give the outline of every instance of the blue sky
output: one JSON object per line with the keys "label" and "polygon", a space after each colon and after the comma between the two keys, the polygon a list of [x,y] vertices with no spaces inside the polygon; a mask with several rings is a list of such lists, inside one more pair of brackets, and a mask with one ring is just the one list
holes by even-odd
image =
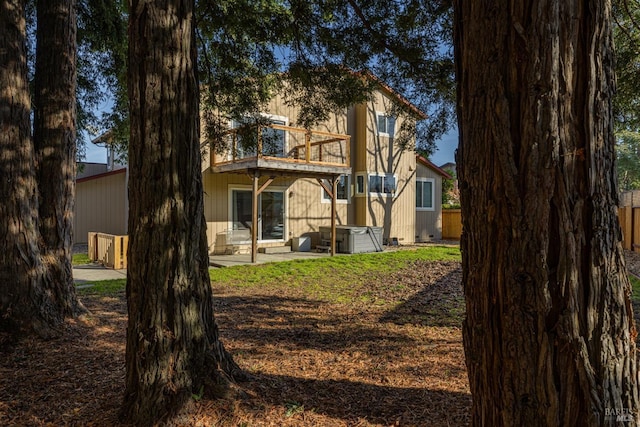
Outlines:
{"label": "blue sky", "polygon": [[86,148],[86,155],[84,161],[91,163],[106,163],[107,159],[107,153],[106,148],[102,147],[103,146],[98,146],[88,141]]}
{"label": "blue sky", "polygon": [[455,150],[457,149],[458,141],[458,132],[456,127],[443,136],[437,143],[435,152],[430,156],[430,160],[435,164],[439,166],[449,162],[455,162]]}

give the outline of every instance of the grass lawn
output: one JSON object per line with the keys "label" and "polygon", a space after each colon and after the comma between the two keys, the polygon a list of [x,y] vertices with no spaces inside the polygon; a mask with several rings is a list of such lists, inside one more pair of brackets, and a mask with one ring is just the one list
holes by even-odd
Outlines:
{"label": "grass lawn", "polygon": [[[213,287],[252,288],[276,290],[286,288],[290,292],[296,292],[301,296],[309,297],[329,302],[341,302],[345,303],[354,301],[388,303],[384,298],[377,298],[367,293],[366,286],[372,279],[388,275],[409,267],[417,261],[460,261],[460,251],[458,247],[442,246],[435,246],[412,250],[401,250],[378,253],[371,253],[306,260],[295,260],[283,262],[209,269]],[[96,294],[111,295],[124,291],[127,282],[123,279],[92,282],[96,286],[79,289],[80,294]],[[78,264],[83,259],[78,256]]]}
{"label": "grass lawn", "polygon": [[632,275],[629,275],[630,280],[632,287],[632,299],[635,304],[640,304],[640,279]]}
{"label": "grass lawn", "polygon": [[460,250],[456,247],[435,246],[413,250],[401,250],[390,252],[359,254],[309,260],[298,260],[286,262],[238,266],[210,270],[210,276],[214,287],[257,287],[263,290],[268,289],[272,291],[286,288],[288,292],[296,292],[300,296],[331,302],[353,302],[358,300],[366,302],[389,303],[380,295],[376,296],[367,293],[367,286],[373,280],[399,271],[409,267],[417,261],[425,262],[432,261],[460,261]]}
{"label": "grass lawn", "polygon": [[86,253],[77,253],[72,255],[72,265],[82,265],[91,263],[90,259]]}

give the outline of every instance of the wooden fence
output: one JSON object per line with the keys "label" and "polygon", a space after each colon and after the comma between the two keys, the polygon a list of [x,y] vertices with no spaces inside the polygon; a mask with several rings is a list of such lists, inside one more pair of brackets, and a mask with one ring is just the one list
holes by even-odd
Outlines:
{"label": "wooden fence", "polygon": [[127,258],[128,236],[124,235],[113,235],[104,233],[88,232],[88,256],[91,261],[100,263],[107,267],[115,269],[123,269],[127,268]]}
{"label": "wooden fence", "polygon": [[[640,206],[631,207],[631,206],[619,207],[618,212],[623,239],[623,245],[624,249],[640,252]],[[442,238],[446,240],[459,240],[462,232],[461,211],[458,209],[447,209],[442,211]]]}
{"label": "wooden fence", "polygon": [[631,250],[635,252],[640,252],[640,206],[626,206],[618,208],[618,214],[622,231],[624,249]]}
{"label": "wooden fence", "polygon": [[446,209],[442,211],[442,239],[447,240],[460,240],[462,230],[461,209]]}

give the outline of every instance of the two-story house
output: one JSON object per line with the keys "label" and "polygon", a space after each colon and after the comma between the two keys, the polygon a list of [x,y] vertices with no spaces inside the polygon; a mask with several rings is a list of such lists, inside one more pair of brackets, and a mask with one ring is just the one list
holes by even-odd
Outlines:
{"label": "two-story house", "polygon": [[[252,127],[232,130],[221,140],[209,142],[203,160],[203,171],[205,195],[205,215],[208,227],[208,238],[212,252],[219,253],[248,250],[254,238],[259,247],[282,246],[301,236],[310,237],[313,246],[322,244],[321,228],[330,226],[334,217],[337,224],[381,229],[379,246],[388,242],[413,243],[415,239],[416,204],[416,156],[413,149],[415,140],[398,145],[395,134],[405,120],[422,120],[426,115],[382,83],[369,102],[354,106],[340,114],[333,114],[329,120],[310,131],[296,127],[297,109],[284,104],[278,96],[270,104],[264,116],[274,123],[272,127]],[[401,104],[406,113],[398,117],[391,116],[392,104]],[[332,198],[334,180],[336,184],[334,205]],[[252,144],[242,144],[249,137]],[[254,221],[256,236],[252,235]],[[257,209],[253,213],[254,199]]]}
{"label": "two-story house", "polygon": [[[421,161],[413,150],[415,139],[399,143],[397,135],[403,120],[415,121],[425,119],[426,115],[382,82],[378,82],[378,87],[368,102],[351,107],[310,130],[296,126],[297,109],[284,103],[281,97],[275,97],[263,114],[270,124],[240,126],[229,122],[230,130],[220,139],[203,142],[203,161],[202,166],[207,234],[210,253],[256,252],[260,248],[290,246],[303,237],[308,243],[308,247],[327,246],[327,230],[343,231],[348,226],[357,232],[371,232],[375,248],[381,248],[383,244],[406,244],[439,238],[440,208],[438,193],[443,172],[430,163]],[[88,178],[78,182],[78,195],[85,193],[82,186],[97,185],[99,181]],[[103,231],[125,235],[127,230],[89,230],[75,230],[80,239],[86,231]],[[437,178],[426,180],[416,176],[424,167]],[[389,113],[394,105],[402,107],[403,114],[395,117]],[[418,219],[426,210],[430,211],[430,224]],[[94,201],[90,206],[103,212],[110,207],[99,208]],[[77,218],[86,217],[89,213],[76,211]],[[118,219],[127,213],[113,213]],[[96,179],[113,178],[109,174]],[[78,206],[88,205],[79,200]]]}

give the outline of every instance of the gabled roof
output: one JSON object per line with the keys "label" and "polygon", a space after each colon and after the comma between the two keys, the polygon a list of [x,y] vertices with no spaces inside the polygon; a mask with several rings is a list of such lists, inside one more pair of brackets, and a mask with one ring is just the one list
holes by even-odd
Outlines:
{"label": "gabled roof", "polygon": [[445,171],[424,157],[418,154],[416,154],[416,161],[429,168],[441,175],[443,178],[448,179],[452,179],[453,177]]}
{"label": "gabled roof", "polygon": [[421,110],[402,95],[391,87],[386,83],[375,75],[368,71],[364,71],[360,73],[374,82],[379,85],[382,90],[389,96],[393,98],[400,104],[412,113],[419,119],[422,120],[427,119],[427,114]]}

